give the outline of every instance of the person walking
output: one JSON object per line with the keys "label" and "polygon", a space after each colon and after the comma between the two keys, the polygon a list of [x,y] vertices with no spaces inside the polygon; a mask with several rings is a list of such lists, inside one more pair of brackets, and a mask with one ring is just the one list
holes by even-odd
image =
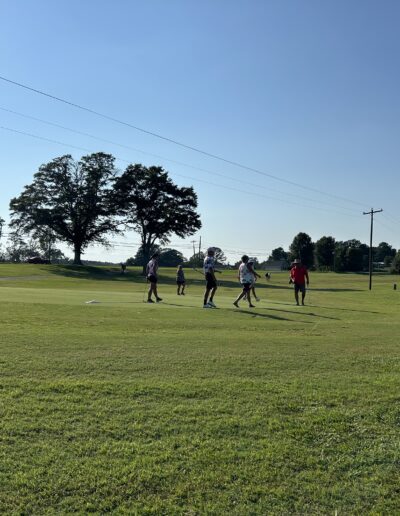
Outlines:
{"label": "person walking", "polygon": [[207,249],[207,255],[204,260],[203,269],[204,274],[206,282],[206,287],[204,295],[203,308],[217,308],[213,301],[215,294],[217,290],[217,283],[215,275],[216,270],[215,267],[215,248],[211,247]]}
{"label": "person walking", "polygon": [[302,264],[300,259],[294,259],[293,266],[290,271],[290,277],[289,284],[294,284],[294,293],[297,306],[299,306],[299,292],[301,292],[302,296],[301,304],[304,305],[304,302],[306,294],[306,285],[309,286],[309,277],[307,268]]}
{"label": "person walking", "polygon": [[238,274],[238,278],[242,286],[242,291],[237,298],[233,303],[235,307],[239,308],[238,302],[245,297],[249,304],[249,308],[253,308],[254,306],[251,301],[251,288],[253,284],[255,278],[260,277],[249,263],[249,258],[247,255],[243,255],[241,259],[241,263],[239,267]]}
{"label": "person walking", "polygon": [[258,301],[259,303],[260,299],[256,294],[255,285],[258,276],[258,278],[262,277],[258,275],[255,271],[254,265],[254,261],[250,261],[249,259],[248,263],[252,268],[254,273],[253,275],[253,279],[251,287],[251,292],[253,295],[253,296],[257,303]]}
{"label": "person walking", "polygon": [[147,303],[155,303],[152,299],[152,293],[155,297],[157,303],[163,300],[158,295],[157,287],[158,277],[158,260],[160,254],[156,253],[151,256],[151,260],[147,263],[146,271],[147,281],[151,283],[148,292],[148,296]]}
{"label": "person walking", "polygon": [[185,289],[186,284],[185,280],[185,276],[182,265],[179,265],[177,269],[176,277],[177,289],[177,295],[185,295],[184,291]]}

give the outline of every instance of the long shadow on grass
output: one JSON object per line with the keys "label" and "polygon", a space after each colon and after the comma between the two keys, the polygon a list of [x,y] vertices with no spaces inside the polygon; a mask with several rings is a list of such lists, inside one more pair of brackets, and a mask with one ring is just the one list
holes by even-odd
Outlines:
{"label": "long shadow on grass", "polygon": [[[364,310],[359,310],[346,308],[342,308],[334,306],[329,307],[327,306],[315,305],[306,303],[307,307],[312,307],[331,310],[338,310],[348,312],[371,313],[369,314],[382,314],[383,312]],[[288,306],[293,306],[293,303],[287,303],[275,301],[273,301],[275,305],[276,304]]]}
{"label": "long shadow on grass", "polygon": [[[340,320],[339,318],[320,315],[313,313],[297,311],[284,310],[280,309],[269,308],[266,310],[271,311],[275,311],[282,312],[299,316],[304,316],[321,318],[333,320]],[[277,316],[272,316],[272,314],[261,314],[258,312],[249,311],[245,310],[239,308],[239,309],[241,313],[245,313],[254,314],[263,317],[273,317],[280,318]],[[286,320],[293,320],[291,319],[283,319]],[[305,322],[309,322],[307,321],[302,321]]]}
{"label": "long shadow on grass", "polygon": [[[361,292],[365,289],[346,288],[312,288],[312,291],[317,292]],[[256,286],[257,288],[259,287],[268,289],[289,290],[293,291],[293,287],[291,286],[273,285],[269,284],[265,285],[259,284],[257,282]]]}
{"label": "long shadow on grass", "polygon": [[[271,314],[266,314],[258,312],[242,309],[238,308],[240,309],[227,309],[227,311],[230,311],[235,313],[242,314],[250,315],[253,317],[257,317],[268,318],[270,319],[284,321],[293,322],[293,320],[291,319],[286,318]],[[303,321],[306,323],[313,323],[310,321]]]}
{"label": "long shadow on grass", "polygon": [[57,265],[45,270],[49,273],[70,278],[106,281],[119,281],[117,282],[125,281],[135,283],[141,283],[145,284],[146,280],[139,270],[129,271],[125,274],[121,274],[120,270],[116,267],[103,268],[94,266],[64,265]]}
{"label": "long shadow on grass", "polygon": [[317,317],[320,318],[335,320],[340,320],[339,318],[335,317],[326,316],[322,315],[318,315],[314,313],[305,312],[301,311],[302,309],[303,308],[299,307],[299,311],[285,310],[280,309],[276,308],[268,308],[268,310],[282,312],[298,315],[303,316]]}

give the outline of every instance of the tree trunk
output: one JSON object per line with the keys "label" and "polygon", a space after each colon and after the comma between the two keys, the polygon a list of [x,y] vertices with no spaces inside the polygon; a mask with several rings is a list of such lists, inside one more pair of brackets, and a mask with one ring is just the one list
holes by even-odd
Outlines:
{"label": "tree trunk", "polygon": [[76,243],[74,245],[74,265],[82,265],[81,258],[81,245]]}
{"label": "tree trunk", "polygon": [[144,244],[143,249],[143,263],[142,272],[143,276],[146,276],[146,272],[147,264],[149,261],[149,250],[147,244]]}

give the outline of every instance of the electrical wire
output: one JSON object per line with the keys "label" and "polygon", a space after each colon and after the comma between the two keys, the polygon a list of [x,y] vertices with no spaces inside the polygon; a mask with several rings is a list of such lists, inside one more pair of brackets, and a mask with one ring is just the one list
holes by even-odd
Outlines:
{"label": "electrical wire", "polygon": [[399,226],[400,224],[400,220],[395,218],[389,211],[388,213],[386,209],[384,213],[382,213],[382,216],[390,222],[396,224],[396,226]]}
{"label": "electrical wire", "polygon": [[[22,117],[26,119],[32,120],[76,134],[88,137],[92,139],[106,143],[143,154],[186,167],[215,176],[234,181],[243,184],[243,179],[238,179],[219,172],[209,170],[199,167],[180,161],[172,159],[156,154],[148,152],[138,148],[126,145],[85,132],[80,131],[63,125],[45,120],[0,106],[0,110]],[[270,191],[312,202],[328,205],[353,212],[360,212],[357,210],[343,206],[339,206],[328,201],[324,201],[306,197],[296,194],[275,189],[268,186],[253,183],[246,180],[246,185],[264,189]]]}
{"label": "electrical wire", "polygon": [[380,220],[378,218],[374,218],[374,222],[376,222],[380,225],[385,228],[389,231],[396,235],[398,237],[400,237],[400,233],[399,229],[396,230],[384,223]]}
{"label": "electrical wire", "polygon": [[362,203],[340,196],[283,178],[277,176],[250,166],[225,158],[221,156],[187,144],[152,131],[142,128],[130,123],[73,102],[21,83],[0,75],[0,80],[13,85],[35,93],[97,116],[154,137],[200,154],[248,171],[303,189],[333,198],[340,199],[340,200],[365,207],[365,203]]}
{"label": "electrical wire", "polygon": [[[304,208],[343,215],[350,217],[359,217],[356,215],[339,212],[339,211],[326,208],[306,205],[292,201],[262,194],[255,192],[251,192],[225,185],[221,185],[216,183],[190,176],[174,172],[173,175],[194,181],[210,185],[219,188],[226,189],[248,195],[263,198],[297,206]],[[59,145],[69,147],[86,152],[92,153],[93,151],[87,148],[52,139],[28,132],[18,130],[4,126],[0,126],[0,129],[21,135]],[[114,157],[122,162],[129,164],[132,162],[117,156]]]}

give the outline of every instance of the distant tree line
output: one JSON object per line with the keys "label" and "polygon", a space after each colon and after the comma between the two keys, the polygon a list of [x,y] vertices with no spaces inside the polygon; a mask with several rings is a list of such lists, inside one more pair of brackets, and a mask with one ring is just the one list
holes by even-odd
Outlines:
{"label": "distant tree line", "polygon": [[[323,236],[314,243],[309,235],[301,232],[295,236],[287,252],[281,247],[274,249],[269,256],[267,261],[260,264],[261,266],[266,267],[273,262],[280,261],[290,264],[296,258],[300,258],[307,267],[323,271],[348,272],[360,272],[368,269],[369,257],[369,246],[355,239],[344,241],[337,241],[333,236]],[[400,272],[400,251],[396,252],[396,249],[386,242],[381,242],[377,247],[372,248],[373,256],[373,262],[383,267],[392,268],[393,272]]]}

